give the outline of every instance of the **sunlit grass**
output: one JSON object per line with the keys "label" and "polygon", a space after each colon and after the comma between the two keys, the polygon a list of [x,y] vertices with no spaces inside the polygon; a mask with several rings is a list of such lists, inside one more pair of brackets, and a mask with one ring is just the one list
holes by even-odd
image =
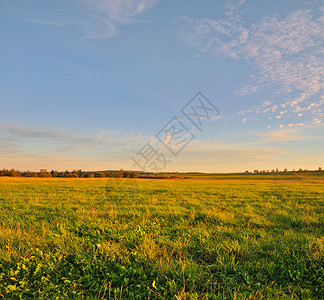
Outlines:
{"label": "sunlit grass", "polygon": [[323,214],[324,192],[323,177],[307,177],[299,178],[286,176],[281,179],[267,178],[260,176],[235,178],[225,177],[217,179],[160,180],[130,179],[125,181],[113,179],[54,179],[0,178],[0,298],[74,299],[87,298],[128,299],[244,299],[248,298],[301,299],[318,299],[324,297],[324,273],[323,269],[324,221]]}

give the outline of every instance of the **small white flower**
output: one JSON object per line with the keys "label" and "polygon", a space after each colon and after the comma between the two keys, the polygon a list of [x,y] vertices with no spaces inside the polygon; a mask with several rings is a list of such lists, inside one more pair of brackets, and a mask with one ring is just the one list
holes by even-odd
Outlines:
{"label": "small white flower", "polygon": [[93,250],[96,250],[101,248],[103,246],[100,244],[94,244],[93,246]]}

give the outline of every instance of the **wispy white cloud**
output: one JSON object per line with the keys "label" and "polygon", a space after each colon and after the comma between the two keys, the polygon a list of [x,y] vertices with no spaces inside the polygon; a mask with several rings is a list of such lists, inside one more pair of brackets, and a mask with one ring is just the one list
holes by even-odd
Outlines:
{"label": "wispy white cloud", "polygon": [[29,19],[26,21],[30,21],[29,22],[43,25],[54,26],[58,27],[70,25],[74,23],[78,23],[76,22],[71,21],[65,22],[59,22],[43,20],[33,19]]}
{"label": "wispy white cloud", "polygon": [[86,4],[93,10],[93,18],[91,22],[89,22],[89,27],[83,39],[90,39],[109,38],[115,35],[117,31],[117,27],[122,24],[130,24],[138,22],[135,17],[142,14],[154,6],[157,2],[157,0],[85,0]]}
{"label": "wispy white cloud", "polygon": [[103,156],[108,153],[117,152],[123,153],[133,148],[142,145],[147,138],[140,133],[129,133],[122,131],[103,130],[98,133],[77,133],[66,131],[62,131],[41,127],[28,127],[15,124],[0,124],[0,156],[9,158],[15,156],[28,158],[34,155],[58,157],[77,156],[87,156],[96,152],[96,157],[100,157],[104,160]]}
{"label": "wispy white cloud", "polygon": [[39,138],[58,139],[62,140],[71,139],[73,138],[73,135],[63,131],[61,131],[49,129],[42,127],[35,127],[35,128],[19,126],[20,125],[15,125],[9,124],[11,125],[6,125],[2,127],[1,126],[2,132],[7,131],[8,135],[13,137],[20,138]]}
{"label": "wispy white cloud", "polygon": [[[170,171],[177,171],[204,170],[208,172],[228,172],[261,169],[273,169],[277,167],[281,169],[287,168],[291,169],[300,167],[305,168],[317,168],[317,165],[321,165],[323,159],[321,155],[317,153],[311,156],[300,151],[297,151],[293,153],[289,152],[278,143],[274,147],[272,141],[269,147],[267,141],[262,141],[261,137],[259,142],[250,144],[244,143],[224,144],[212,142],[198,142],[184,151],[176,162],[174,162],[174,166],[170,166]],[[285,139],[276,137],[276,142],[281,142]],[[288,141],[293,141],[291,137]],[[297,137],[294,141],[298,142]]]}
{"label": "wispy white cloud", "polygon": [[[228,58],[247,61],[256,68],[250,84],[243,87],[237,92],[241,95],[246,95],[273,87],[272,99],[279,99],[282,107],[287,107],[288,112],[287,117],[298,114],[302,111],[307,110],[312,113],[316,120],[324,117],[322,112],[323,104],[321,94],[324,88],[324,66],[323,55],[324,33],[324,17],[321,11],[302,10],[293,11],[281,17],[275,15],[265,17],[256,23],[246,26],[243,20],[240,7],[244,3],[228,4],[226,18],[220,20],[200,19],[185,17],[181,19],[181,29],[178,36],[188,44],[211,56],[219,59]],[[270,110],[264,103],[243,113],[275,112],[278,108],[275,103]]]}
{"label": "wispy white cloud", "polygon": [[85,32],[81,40],[94,39],[103,39],[110,38],[116,35],[118,27],[121,25],[138,23],[139,21],[136,17],[144,13],[158,3],[158,0],[83,0],[82,3],[84,3],[87,11],[85,18],[77,20],[57,21],[34,19],[28,19],[26,21],[42,25],[49,26],[60,27],[74,25],[81,25],[85,28]]}
{"label": "wispy white cloud", "polygon": [[[312,125],[317,125],[322,123],[324,118],[323,108],[324,106],[324,96],[319,97],[315,94],[315,100],[312,98],[307,99],[303,92],[300,97],[294,98],[289,98],[279,105],[271,105],[268,107],[264,104],[254,106],[246,110],[241,111],[236,114],[243,116],[246,121],[254,119],[253,116],[255,114],[259,114],[260,111],[269,118],[267,120],[276,119],[280,119],[282,123],[284,119],[285,125],[286,126],[292,127],[292,123],[294,127],[299,126],[305,127]],[[285,110],[280,110],[284,108]],[[299,121],[303,120],[303,122]]]}
{"label": "wispy white cloud", "polygon": [[261,138],[260,141],[265,142],[278,142],[297,141],[302,140],[309,139],[309,137],[301,135],[300,136],[296,130],[297,129],[292,129],[288,128],[290,129],[282,129],[271,131],[257,133],[257,136]]}
{"label": "wispy white cloud", "polygon": [[[247,87],[241,93],[249,93],[257,91],[261,85],[267,87],[279,84],[287,91],[292,85],[299,89],[314,93],[318,92],[323,83],[323,62],[316,56],[322,48],[324,40],[324,24],[320,18],[313,17],[311,11],[295,11],[280,19],[275,16],[265,18],[258,23],[253,24],[245,28],[239,17],[233,21],[233,17],[224,20],[196,19],[186,17],[182,18],[183,24],[179,36],[187,43],[198,48],[198,49],[215,57],[230,57],[236,59],[248,60],[255,63],[260,72],[256,83],[260,84]],[[308,49],[312,49],[311,53],[305,53]],[[296,54],[302,55],[296,58]]]}

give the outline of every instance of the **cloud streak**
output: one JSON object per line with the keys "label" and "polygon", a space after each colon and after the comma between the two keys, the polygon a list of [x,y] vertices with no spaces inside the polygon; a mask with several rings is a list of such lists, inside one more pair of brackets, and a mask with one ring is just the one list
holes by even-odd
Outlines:
{"label": "cloud streak", "polygon": [[29,19],[26,21],[38,24],[48,26],[61,27],[75,25],[81,25],[85,28],[85,32],[81,39],[83,40],[94,39],[105,39],[110,38],[116,35],[120,25],[134,24],[140,21],[136,18],[140,15],[144,13],[157,4],[158,0],[82,0],[86,8],[86,17],[80,20],[60,21],[52,21],[36,19]]}
{"label": "cloud streak", "polygon": [[86,156],[96,152],[99,156],[103,153],[107,154],[118,151],[122,152],[129,151],[134,147],[137,147],[145,141],[146,137],[139,134],[127,133],[122,131],[118,132],[109,130],[104,131],[94,134],[78,134],[66,131],[60,131],[42,127],[27,127],[14,124],[2,124],[0,127],[0,156],[7,157],[17,156],[26,157],[37,154],[41,156],[45,154],[55,156],[77,155],[81,153]]}
{"label": "cloud streak", "polygon": [[94,14],[93,21],[89,23],[89,27],[83,39],[101,39],[113,37],[117,32],[117,26],[124,24],[132,24],[137,22],[136,17],[144,13],[151,8],[157,3],[157,0],[85,0],[86,4],[93,10]]}
{"label": "cloud streak", "polygon": [[296,130],[294,129],[281,129],[277,130],[265,132],[259,133],[258,132],[257,136],[260,137],[260,141],[263,142],[284,142],[297,141],[309,139],[313,138],[315,137],[310,137],[299,135],[298,135]]}

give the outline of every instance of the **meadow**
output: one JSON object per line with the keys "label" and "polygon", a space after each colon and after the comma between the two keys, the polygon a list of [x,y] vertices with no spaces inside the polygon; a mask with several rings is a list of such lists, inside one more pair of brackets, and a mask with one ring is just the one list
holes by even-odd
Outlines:
{"label": "meadow", "polygon": [[321,174],[291,175],[246,175],[192,176],[186,179],[119,179],[0,178],[0,298],[7,299],[320,299],[324,297],[324,178]]}

